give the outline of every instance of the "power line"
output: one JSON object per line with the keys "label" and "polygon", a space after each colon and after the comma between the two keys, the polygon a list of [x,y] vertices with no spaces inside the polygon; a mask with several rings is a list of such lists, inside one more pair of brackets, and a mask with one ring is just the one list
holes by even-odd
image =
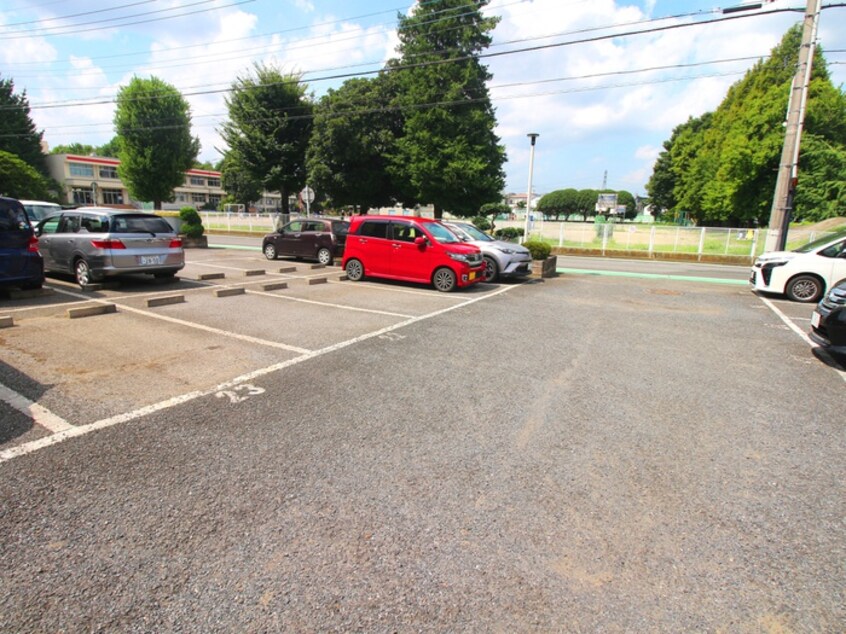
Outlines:
{"label": "power line", "polygon": [[70,18],[79,17],[95,14],[110,12],[129,7],[155,2],[158,0],[138,0],[140,1],[108,8],[89,11],[70,15],[53,17],[14,23],[7,23],[0,26],[0,28],[5,29],[12,27],[45,22],[52,22],[62,20],[66,20]]}
{"label": "power line", "polygon": [[[570,46],[587,43],[592,43],[616,38],[640,35],[695,26],[718,23],[762,15],[796,11],[796,9],[785,8],[752,14],[740,14],[694,22],[658,26],[647,29],[626,31],[580,39],[521,48],[504,51],[483,53],[475,56],[467,56],[434,60],[397,66],[386,69],[381,68],[373,70],[353,73],[339,73],[310,78],[308,82],[335,81],[377,74],[384,71],[395,72],[401,70],[461,62],[476,59],[483,59]],[[40,109],[101,105],[115,102],[116,98],[95,100],[82,100],[74,102],[55,102],[51,104],[30,104],[31,109]],[[230,87],[225,88],[201,90],[183,93],[183,96],[195,96],[225,93],[231,91]],[[145,99],[155,99],[154,95]],[[302,79],[295,82],[302,83]],[[661,18],[660,21],[668,18]]]}
{"label": "power line", "polygon": [[[104,27],[94,27],[86,29],[79,29],[75,27],[85,24],[101,24],[105,22],[113,22],[143,15],[149,15],[176,10],[188,7],[214,2],[217,0],[198,0],[198,1],[181,6],[138,14],[85,23],[68,27],[54,27],[52,29],[65,28],[70,30],[54,33],[33,33],[29,32],[18,35],[3,35],[4,40],[12,40],[30,38],[37,36],[42,37],[84,33],[94,31],[104,30]],[[114,26],[120,27],[157,22],[195,14],[216,11],[222,9],[254,2],[256,0],[239,0],[229,4],[216,6],[211,8],[191,11],[174,15],[122,23]],[[43,30],[53,30],[51,29],[39,29]]]}

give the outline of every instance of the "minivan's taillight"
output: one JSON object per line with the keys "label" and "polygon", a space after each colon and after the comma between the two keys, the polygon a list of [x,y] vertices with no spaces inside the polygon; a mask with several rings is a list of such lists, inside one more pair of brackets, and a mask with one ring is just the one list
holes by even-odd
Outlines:
{"label": "minivan's taillight", "polygon": [[98,249],[105,249],[118,250],[126,248],[123,242],[114,238],[109,240],[92,240],[91,242],[94,247]]}
{"label": "minivan's taillight", "polygon": [[182,246],[182,242],[181,238],[175,238],[170,241],[169,248],[181,248]]}
{"label": "minivan's taillight", "polygon": [[31,236],[28,243],[27,252],[33,252],[37,253],[39,251],[38,244],[38,238],[35,236]]}

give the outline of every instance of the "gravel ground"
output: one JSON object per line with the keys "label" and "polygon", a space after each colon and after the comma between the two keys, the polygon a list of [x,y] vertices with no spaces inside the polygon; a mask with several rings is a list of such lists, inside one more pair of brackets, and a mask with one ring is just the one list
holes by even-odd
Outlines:
{"label": "gravel ground", "polygon": [[746,289],[654,281],[564,277],[536,283],[396,331],[402,338],[368,340],[255,381],[265,392],[238,404],[210,396],[0,464],[0,630],[11,632],[234,632],[304,631],[833,632],[846,630],[844,383]]}

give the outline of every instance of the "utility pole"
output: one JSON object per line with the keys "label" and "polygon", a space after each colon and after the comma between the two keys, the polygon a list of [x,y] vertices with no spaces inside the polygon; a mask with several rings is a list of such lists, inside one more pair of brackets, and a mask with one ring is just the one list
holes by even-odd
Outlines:
{"label": "utility pole", "polygon": [[765,251],[784,250],[792,209],[797,177],[801,136],[803,127],[820,11],[820,0],[807,0],[798,64],[791,88],[785,126],[785,137],[778,172],[765,246]]}

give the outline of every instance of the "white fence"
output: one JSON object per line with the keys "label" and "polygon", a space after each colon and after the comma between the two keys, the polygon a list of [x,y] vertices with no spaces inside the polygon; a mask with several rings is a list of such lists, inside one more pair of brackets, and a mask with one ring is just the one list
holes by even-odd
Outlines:
{"label": "white fence", "polygon": [[[603,253],[624,251],[649,253],[681,253],[701,256],[706,255],[755,257],[764,251],[767,229],[665,226],[650,224],[628,223],[556,222],[537,222],[530,228],[529,235],[541,238],[554,246],[595,251]],[[793,228],[788,235],[787,248],[792,249],[832,233]],[[497,221],[497,229],[510,226],[523,228],[525,224],[515,221]]]}
{"label": "white fence", "polygon": [[[540,237],[554,246],[599,251],[603,254],[622,251],[647,253],[680,253],[698,255],[705,255],[754,257],[763,252],[766,235],[765,229],[689,227],[631,223],[608,223],[543,221],[534,223],[530,230],[530,236]],[[201,212],[205,228],[209,231],[265,234],[275,229],[276,214],[262,214],[211,212]],[[793,228],[788,235],[788,249],[795,248],[831,233]],[[524,222],[498,220],[495,228],[513,227],[524,228]]]}

